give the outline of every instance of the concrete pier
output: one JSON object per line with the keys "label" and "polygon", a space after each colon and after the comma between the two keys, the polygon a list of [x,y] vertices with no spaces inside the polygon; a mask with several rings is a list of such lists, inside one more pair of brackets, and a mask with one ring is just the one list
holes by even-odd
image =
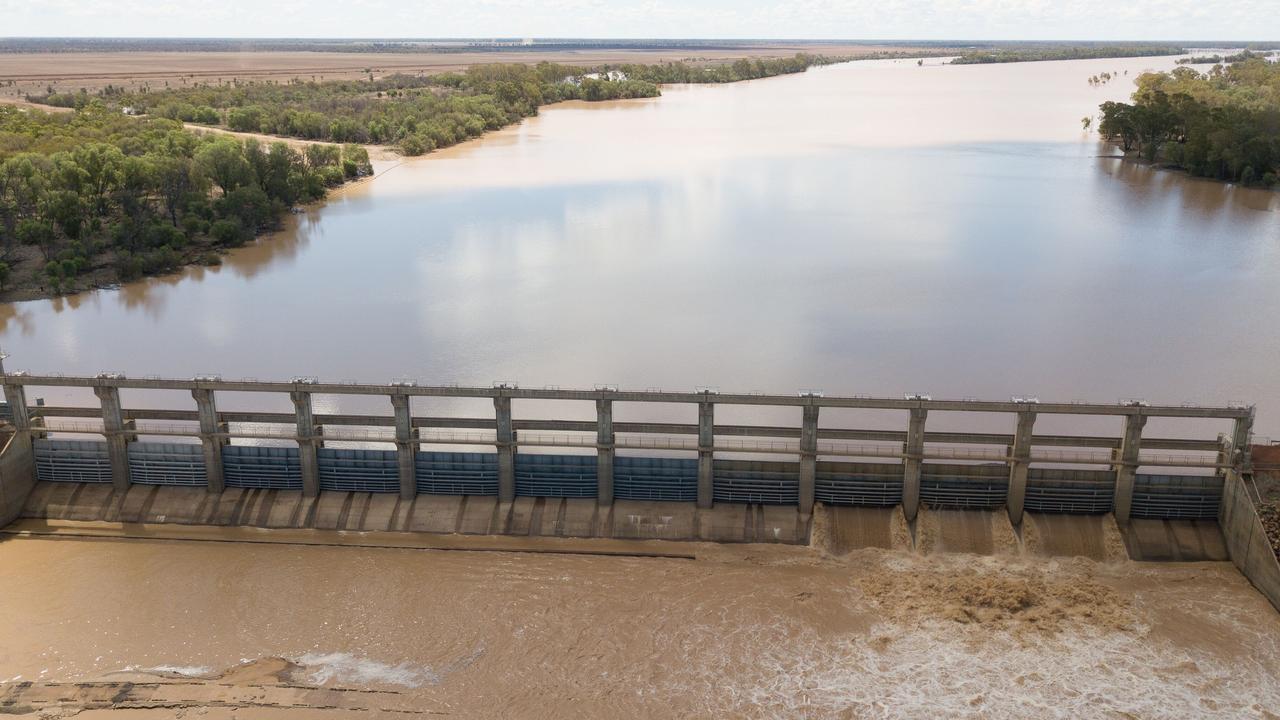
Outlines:
{"label": "concrete pier", "polygon": [[1250,407],[1248,415],[1237,418],[1233,423],[1232,444],[1236,454],[1231,459],[1232,464],[1246,470],[1251,467],[1252,430],[1254,421],[1254,410]]}
{"label": "concrete pier", "polygon": [[496,447],[498,466],[498,497],[500,503],[512,503],[515,499],[515,466],[516,440],[512,417],[511,397],[504,395],[497,395],[493,400],[495,411]]}
{"label": "concrete pier", "polygon": [[698,456],[697,479],[697,507],[707,509],[714,506],[714,403],[708,400],[704,400],[698,404]]}
{"label": "concrete pier", "polygon": [[800,441],[800,458],[798,482],[799,508],[801,515],[807,517],[812,513],[815,499],[819,405],[803,405],[802,412],[802,423]]}
{"label": "concrete pier", "polygon": [[93,389],[101,403],[103,427],[106,440],[113,484],[117,490],[127,490],[130,484],[130,470],[128,456],[128,439],[119,392],[119,388],[111,386],[98,386]]}
{"label": "concrete pier", "polygon": [[3,389],[6,403],[10,413],[11,422],[16,433],[27,433],[31,428],[30,411],[27,404],[25,387],[19,384],[5,383]]}
{"label": "concrete pier", "polygon": [[925,427],[928,412],[924,407],[910,408],[909,415],[909,423],[904,451],[904,461],[903,510],[908,522],[914,521],[918,513],[920,498],[920,491],[924,451]]}
{"label": "concrete pier", "polygon": [[0,441],[0,527],[12,522],[20,516],[27,498],[36,483],[36,474],[32,444],[33,439],[32,424],[26,399],[25,388],[21,385],[5,383],[3,389],[5,399],[10,415],[13,434],[5,441]]}
{"label": "concrete pier", "polygon": [[1139,460],[1139,454],[1142,441],[1142,431],[1146,422],[1146,416],[1139,413],[1125,417],[1125,425],[1120,447],[1117,454],[1115,491],[1113,504],[1116,521],[1123,525],[1130,520],[1134,487]]}
{"label": "concrete pier", "polygon": [[194,389],[190,392],[196,402],[201,443],[207,479],[207,488],[210,493],[221,493],[225,488],[225,477],[222,456],[223,447],[227,444],[226,439],[218,434],[224,429],[219,424],[214,391],[207,389]]}
{"label": "concrete pier", "polygon": [[295,408],[297,440],[299,452],[299,463],[302,481],[303,495],[307,497],[316,497],[320,492],[317,451],[320,442],[318,429],[314,419],[311,393],[306,391],[292,391],[290,396]]}
{"label": "concrete pier", "polygon": [[597,504],[603,507],[612,505],[614,498],[614,483],[613,479],[615,448],[615,439],[612,415],[612,401],[606,397],[596,400],[597,427]]}
{"label": "concrete pier", "polygon": [[1008,516],[1012,525],[1016,527],[1021,524],[1025,500],[1028,475],[1030,466],[1032,435],[1036,416],[1034,412],[1025,411],[1018,414],[1013,443],[1010,447],[1010,475],[1007,505]]}
{"label": "concrete pier", "polygon": [[411,501],[417,494],[415,464],[418,445],[416,441],[416,431],[412,426],[409,396],[402,394],[392,394],[390,398],[394,414],[395,439],[397,455],[400,498]]}

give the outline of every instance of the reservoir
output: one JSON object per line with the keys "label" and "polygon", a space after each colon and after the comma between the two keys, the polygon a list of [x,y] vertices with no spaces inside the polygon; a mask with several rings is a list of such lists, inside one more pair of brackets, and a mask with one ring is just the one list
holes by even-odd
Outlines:
{"label": "reservoir", "polygon": [[[1280,338],[1264,320],[1280,303],[1280,195],[1187,178],[1121,160],[1080,123],[1104,101],[1126,99],[1142,70],[1173,68],[1172,57],[974,66],[892,61],[849,63],[789,76],[722,86],[674,86],[653,100],[551,106],[520,125],[424,158],[378,164],[380,174],[295,217],[285,230],[228,256],[222,265],[69,298],[0,305],[0,339],[14,369],[87,374],[105,370],[184,377],[198,373],[280,380],[299,375],[381,382],[407,377],[430,383],[551,385],[778,392],[817,387],[830,394],[1005,398],[1012,395],[1108,402],[1139,396],[1153,402],[1258,403],[1258,434],[1280,436],[1280,381],[1269,361],[1280,353]],[[1104,71],[1117,77],[1099,87],[1087,81]]]}

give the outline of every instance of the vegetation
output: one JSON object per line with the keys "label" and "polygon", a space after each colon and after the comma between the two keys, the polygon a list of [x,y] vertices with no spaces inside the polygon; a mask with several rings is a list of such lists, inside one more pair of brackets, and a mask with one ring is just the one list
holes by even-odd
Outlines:
{"label": "vegetation", "polygon": [[[1088,79],[1088,83],[1092,86],[1098,87],[1106,84],[1119,75],[1108,72],[1104,72],[1092,76]],[[1127,76],[1127,71],[1124,72]]]}
{"label": "vegetation", "polygon": [[1134,45],[1103,43],[1079,44],[1067,44],[1049,43],[1049,44],[991,48],[970,51],[953,60],[952,64],[981,64],[1038,61],[1157,56],[1182,54],[1182,47],[1162,45]]}
{"label": "vegetation", "polygon": [[1181,58],[1176,61],[1177,64],[1210,64],[1233,63],[1256,58],[1263,58],[1267,54],[1260,52],[1256,52],[1249,50],[1243,50],[1242,52],[1226,56],[1218,55],[1203,55]]}
{"label": "vegetation", "polygon": [[0,273],[0,284],[13,290],[15,284],[34,294],[59,294],[94,284],[131,280],[142,275],[164,272],[209,255],[216,249],[239,245],[278,223],[280,216],[294,203],[319,199],[328,188],[371,171],[366,150],[358,146],[310,145],[301,153],[280,142],[265,146],[256,141],[193,133],[174,120],[129,118],[94,101],[73,113],[50,113],[0,106]]}
{"label": "vegetation", "polygon": [[394,144],[406,155],[417,155],[461,142],[535,114],[540,106],[570,99],[594,101],[657,96],[659,82],[728,82],[803,71],[811,66],[836,60],[802,54],[789,58],[739,61],[705,68],[682,63],[606,66],[593,71],[552,63],[475,65],[465,72],[423,76],[397,75],[359,80],[232,83],[136,92],[110,86],[96,93],[53,93],[27,98],[35,102],[77,109],[97,100],[119,110],[246,131],[342,143]]}
{"label": "vegetation", "polygon": [[763,78],[806,71],[810,67],[847,61],[847,58],[803,54],[798,54],[792,57],[774,58],[740,59],[728,64],[699,66],[680,62],[657,64],[627,64],[615,66],[605,66],[605,70],[619,71],[629,78],[657,84],[688,83],[724,83]]}
{"label": "vegetation", "polygon": [[1166,73],[1150,73],[1139,76],[1132,103],[1107,102],[1101,105],[1100,134],[1118,143],[1126,153],[1135,153],[1143,158],[1186,170],[1194,175],[1251,185],[1274,186],[1280,183],[1280,65],[1256,57],[1229,65],[1218,65],[1204,74],[1185,66]]}

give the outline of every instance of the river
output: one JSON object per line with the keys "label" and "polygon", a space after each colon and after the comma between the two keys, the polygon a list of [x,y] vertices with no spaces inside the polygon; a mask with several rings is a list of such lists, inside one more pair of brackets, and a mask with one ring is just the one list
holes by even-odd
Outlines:
{"label": "river", "polygon": [[[458,718],[805,718],[844,720],[883,718],[1273,718],[1280,701],[1280,617],[1229,563],[1102,564],[1090,560],[942,555],[870,550],[834,557],[810,548],[751,545],[722,546],[658,543],[663,549],[692,550],[695,560],[258,544],[288,532],[220,529],[219,542],[16,538],[0,542],[0,566],[12,581],[0,595],[0,700],[13,712],[78,708],[97,696],[134,710],[82,717],[397,718],[445,715]],[[304,539],[341,544],[339,533],[309,533]]]}
{"label": "river", "polygon": [[[1275,194],[1214,184],[1118,160],[1079,124],[1103,100],[1124,98],[1141,69],[1172,67],[1167,58],[986,66],[869,62],[820,68],[801,75],[725,86],[668,88],[659,100],[552,106],[524,124],[419,160],[380,164],[378,177],[343,190],[275,235],[231,254],[223,265],[70,298],[0,306],[0,337],[12,367],[59,372],[387,380],[653,387],[889,394],[912,391],[946,395],[1259,403],[1261,431],[1280,435],[1279,335],[1267,324],[1280,296],[1280,202]],[[7,712],[52,715],[114,705],[107,717],[411,717],[1107,718],[1272,717],[1280,702],[1280,618],[1229,563],[1154,564],[1000,554],[988,556],[794,547],[670,544],[693,559],[345,547],[349,534],[219,528],[198,535],[207,542],[7,537],[0,541],[0,701]],[[1098,88],[1085,80],[1107,70],[1120,77]]]}
{"label": "river", "polygon": [[[847,394],[1007,397],[1259,404],[1259,434],[1280,436],[1280,336],[1269,323],[1280,301],[1280,195],[1198,180],[1120,160],[1080,124],[1104,100],[1125,98],[1141,70],[1173,68],[1172,57],[977,66],[875,60],[814,69],[804,74],[722,86],[675,86],[653,100],[555,105],[517,126],[418,160],[380,164],[376,179],[345,189],[274,236],[231,254],[222,265],[73,297],[0,306],[0,338],[11,367],[72,374],[114,370],[140,375],[387,380],[409,376],[430,383],[550,385],[791,392],[802,387]],[[1086,79],[1106,70],[1119,77],[1097,88]]]}

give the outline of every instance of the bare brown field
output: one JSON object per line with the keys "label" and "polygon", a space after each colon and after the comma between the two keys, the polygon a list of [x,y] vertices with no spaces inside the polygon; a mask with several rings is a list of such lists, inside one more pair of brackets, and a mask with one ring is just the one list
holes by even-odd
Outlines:
{"label": "bare brown field", "polygon": [[59,91],[94,90],[110,85],[130,87],[159,86],[235,80],[352,79],[366,76],[370,70],[376,77],[394,73],[435,73],[465,69],[471,65],[508,62],[531,63],[546,61],[588,66],[609,63],[653,63],[675,61],[722,63],[745,57],[768,57],[789,56],[799,52],[856,57],[895,52],[936,54],[943,49],[887,45],[819,45],[799,44],[754,45],[731,49],[661,48],[649,49],[596,49],[541,51],[381,53],[307,52],[121,52],[0,54],[0,93],[11,98],[44,91],[51,85]]}

